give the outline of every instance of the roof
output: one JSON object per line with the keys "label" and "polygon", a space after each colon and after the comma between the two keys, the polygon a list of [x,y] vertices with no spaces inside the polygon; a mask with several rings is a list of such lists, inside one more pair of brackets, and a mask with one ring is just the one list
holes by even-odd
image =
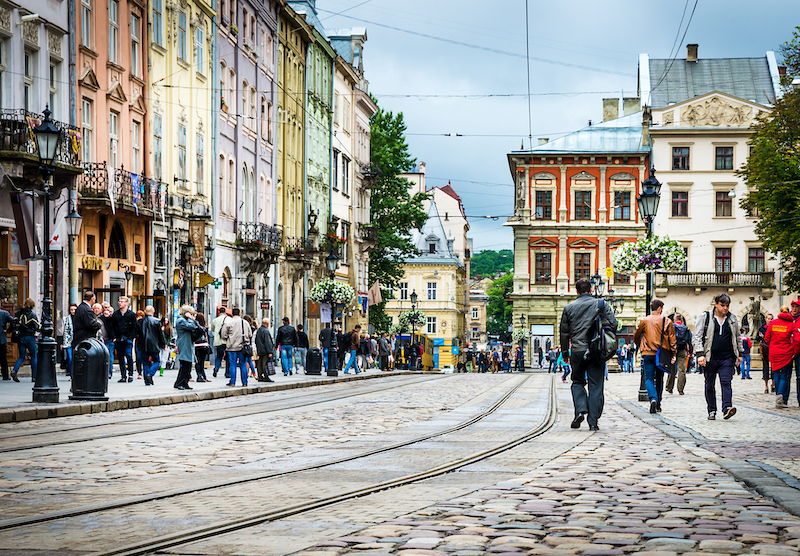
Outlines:
{"label": "roof", "polygon": [[[405,262],[416,264],[454,264],[460,267],[462,264],[456,255],[451,250],[446,232],[442,223],[435,200],[431,199],[426,222],[420,230],[412,230],[411,234],[412,236],[411,241],[421,253],[419,256],[409,258]],[[430,253],[428,245],[431,239],[437,240],[437,249],[436,253]]]}
{"label": "roof", "polygon": [[531,149],[519,151],[513,151],[512,154],[521,153],[569,154],[574,153],[606,153],[610,154],[627,153],[647,153],[651,149],[642,145],[642,112],[637,112],[627,116],[592,125],[541,145],[535,146]]}
{"label": "roof", "polygon": [[466,218],[463,204],[461,199],[459,195],[455,191],[448,181],[448,184],[442,187],[435,187],[430,191],[438,189],[458,202],[459,209],[461,213],[462,217]]}
{"label": "roof", "polygon": [[318,18],[314,5],[309,3],[308,0],[289,0],[288,4],[293,8],[296,13],[301,14],[305,17],[307,23],[312,26],[325,40],[328,40],[324,26]]}
{"label": "roof", "polygon": [[[699,96],[715,90],[768,106],[774,104],[776,96],[767,56],[758,58],[737,58],[699,59],[695,62],[688,62],[684,59],[649,59],[649,78],[652,89],[649,102],[643,98],[643,102],[655,109],[661,108]],[[662,74],[666,71],[666,76],[661,80]]]}

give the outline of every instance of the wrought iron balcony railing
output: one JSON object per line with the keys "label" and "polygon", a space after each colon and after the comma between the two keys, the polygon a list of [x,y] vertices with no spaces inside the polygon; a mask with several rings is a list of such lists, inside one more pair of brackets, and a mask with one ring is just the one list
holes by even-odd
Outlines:
{"label": "wrought iron balcony railing", "polygon": [[[22,153],[37,156],[37,151],[33,131],[42,121],[43,115],[19,109],[0,109],[0,152],[7,151]],[[58,121],[53,121],[54,125],[62,132],[56,162],[72,166],[79,167],[82,147],[82,138],[77,127]]]}
{"label": "wrought iron balcony railing", "polygon": [[289,256],[305,256],[312,255],[318,252],[313,240],[306,238],[287,237],[285,241],[286,255]]}
{"label": "wrought iron balcony railing", "polygon": [[255,247],[277,252],[280,251],[283,244],[283,233],[279,228],[262,223],[250,222],[237,222],[237,244],[244,249]]}
{"label": "wrought iron balcony railing", "polygon": [[774,272],[687,272],[656,272],[655,287],[702,287],[723,285],[727,286],[752,287],[774,287]]}
{"label": "wrought iron balcony railing", "polygon": [[97,163],[83,163],[84,172],[81,176],[79,184],[79,192],[83,203],[98,201],[104,204],[110,204],[112,196],[114,201],[115,207],[135,212],[144,211],[151,213],[160,206],[158,197],[161,189],[165,190],[160,182],[127,171],[122,168],[113,169],[114,175],[113,193],[109,175],[109,169],[106,162]]}

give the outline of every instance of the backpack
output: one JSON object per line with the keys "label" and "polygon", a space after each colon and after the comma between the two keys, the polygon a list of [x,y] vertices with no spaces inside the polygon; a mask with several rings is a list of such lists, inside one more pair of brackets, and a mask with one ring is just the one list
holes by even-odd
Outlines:
{"label": "backpack", "polygon": [[688,328],[684,325],[676,324],[674,322],[674,327],[678,349],[687,349],[687,345],[689,342],[689,332]]}
{"label": "backpack", "polygon": [[12,321],[10,329],[11,335],[10,340],[14,343],[19,343],[21,336],[20,331],[21,333],[20,327],[19,316],[15,316]]}
{"label": "backpack", "polygon": [[584,357],[596,364],[602,364],[615,356],[617,347],[616,332],[614,328],[610,323],[606,322],[601,313],[601,309],[605,304],[604,300],[598,299],[596,314],[591,327],[591,335],[589,345]]}

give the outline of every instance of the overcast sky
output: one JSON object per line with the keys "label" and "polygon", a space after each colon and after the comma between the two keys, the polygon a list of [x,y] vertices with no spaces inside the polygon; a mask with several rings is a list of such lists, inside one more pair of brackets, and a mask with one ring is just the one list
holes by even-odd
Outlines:
{"label": "overcast sky", "polygon": [[[326,28],[366,27],[368,39],[364,49],[364,72],[382,109],[404,113],[411,155],[427,164],[428,187],[451,184],[464,201],[475,250],[512,248],[512,232],[502,225],[513,209],[513,188],[506,153],[529,146],[529,116],[527,92],[525,0],[426,0],[316,0],[319,16]],[[625,0],[537,2],[529,0],[531,113],[533,145],[540,136],[553,139],[602,119],[602,97],[636,96],[638,55],[645,52],[652,58],[685,57],[687,43],[698,43],[700,58],[761,57],[791,38],[794,27],[800,24],[800,0],[780,0],[766,4],[736,0],[699,0],[684,38],[695,0],[629,1]]]}

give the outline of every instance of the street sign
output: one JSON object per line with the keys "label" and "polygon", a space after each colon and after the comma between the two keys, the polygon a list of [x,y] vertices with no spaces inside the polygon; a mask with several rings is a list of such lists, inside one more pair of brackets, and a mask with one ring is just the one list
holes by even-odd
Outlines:
{"label": "street sign", "polygon": [[611,267],[607,267],[606,270],[606,276],[609,280],[612,278],[613,274],[613,268]]}
{"label": "street sign", "polygon": [[307,318],[312,319],[319,319],[321,315],[320,314],[320,305],[313,301],[307,299],[307,307],[306,314]]}
{"label": "street sign", "polygon": [[195,274],[194,285],[195,289],[203,288],[208,285],[216,282],[216,278],[206,272],[199,272]]}

